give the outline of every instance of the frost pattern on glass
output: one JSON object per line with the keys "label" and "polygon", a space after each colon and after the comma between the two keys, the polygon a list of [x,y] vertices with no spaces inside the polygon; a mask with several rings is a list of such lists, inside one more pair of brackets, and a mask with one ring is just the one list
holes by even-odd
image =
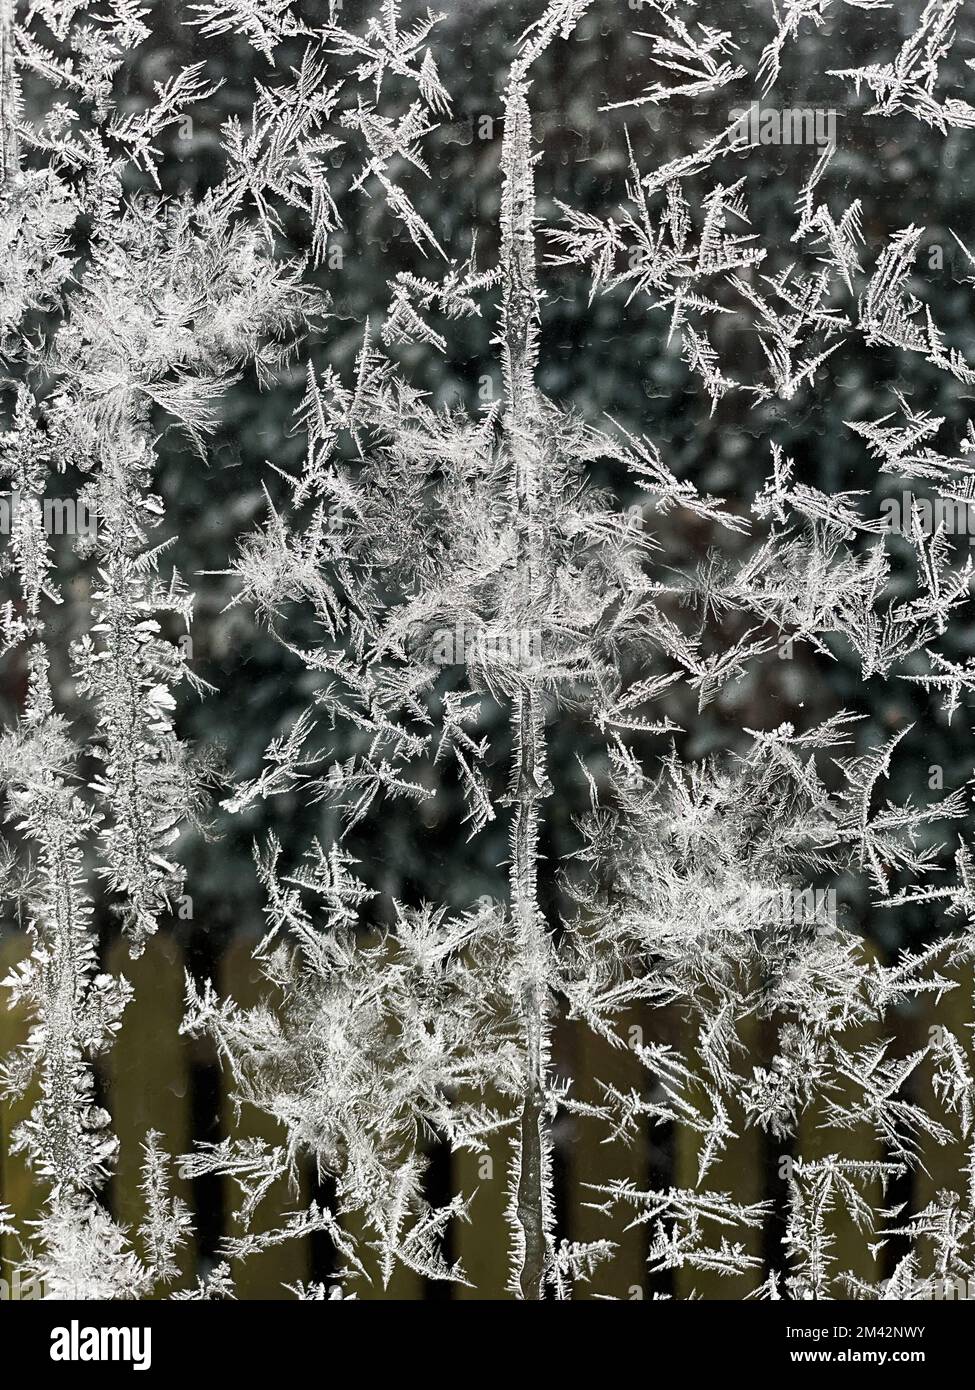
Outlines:
{"label": "frost pattern on glass", "polygon": [[[5,1095],[40,1094],[15,1136],[45,1196],[41,1220],[18,1234],[28,1266],[55,1296],[233,1298],[231,1263],[313,1232],[327,1232],[339,1257],[335,1280],[290,1289],[301,1298],[354,1296],[368,1276],[387,1284],[399,1265],[431,1279],[472,1282],[444,1239],[449,1226],[482,1220],[475,1189],[435,1206],[424,1183],[430,1137],[476,1155],[496,1133],[509,1143],[505,1234],[513,1296],[568,1298],[613,1257],[621,1218],[647,1224],[650,1270],[759,1271],[765,1298],[885,1297],[883,1287],[836,1264],[829,1218],[843,1210],[874,1249],[896,1236],[905,1246],[885,1296],[929,1297],[939,1281],[974,1278],[972,1039],[938,1027],[925,1048],[903,1057],[882,1036],[902,1001],[966,986],[975,908],[967,790],[894,798],[888,785],[907,729],[865,743],[856,713],[743,731],[745,752],[682,758],[667,697],[686,686],[700,711],[788,644],[832,660],[837,637],[856,652],[863,680],[906,681],[941,698],[947,718],[963,718],[975,671],[938,648],[970,594],[973,566],[945,517],[929,526],[916,499],[896,527],[862,489],[828,492],[805,482],[782,421],[825,398],[844,351],[893,353],[890,388],[844,425],[878,473],[920,483],[948,508],[975,503],[975,424],[956,440],[902,386],[918,363],[968,387],[975,371],[933,316],[915,273],[924,229],[911,224],[880,240],[835,170],[836,140],[809,143],[786,245],[751,217],[748,170],[773,99],[790,47],[812,28],[867,10],[870,60],[826,75],[876,122],[905,115],[946,137],[975,123],[955,42],[964,0],[932,0],[908,20],[880,0],[784,0],[747,6],[722,30],[678,0],[542,0],[492,88],[499,122],[497,255],[434,227],[411,190],[419,174],[452,198],[450,146],[433,138],[452,115],[435,15],[387,0],[362,15],[271,0],[226,0],[189,7],[186,43],[200,59],[163,77],[141,107],[119,96],[126,57],[149,37],[150,12],[133,0],[0,0],[4,401],[0,472],[14,506],[4,555],[3,660],[25,670],[23,707],[0,741],[8,846],[2,862],[5,899],[31,933],[33,952],[3,983],[34,1024],[2,1069]],[[144,1139],[144,1223],[124,1229],[102,1195],[118,1149],[94,1080],[132,994],[127,979],[101,969],[92,904],[106,901],[136,957],[187,888],[175,842],[207,812],[213,792],[229,820],[283,794],[334,810],[338,833],[286,851],[274,834],[254,848],[267,929],[256,951],[268,992],[251,1008],[188,976],[184,1033],[213,1040],[238,1102],[278,1121],[278,1144],[234,1135],[171,1157],[153,1132]],[[226,786],[211,752],[176,735],[178,701],[208,694],[178,638],[194,612],[157,487],[160,418],[204,463],[228,393],[247,371],[270,393],[296,368],[306,383],[294,421],[305,462],[234,550],[211,563],[306,676],[307,707],[284,735],[269,731],[261,773]],[[766,481],[750,497],[713,495],[669,462],[665,444],[543,394],[546,313],[568,272],[587,276],[595,303],[659,317],[711,414],[734,392],[753,408]],[[546,150],[534,135],[534,74],[565,45],[595,42],[596,25],[633,26],[645,42],[645,83],[616,109],[630,174],[603,209],[541,202]],[[396,802],[427,803],[447,774],[462,786],[471,838],[499,821],[508,837],[506,902],[391,904],[387,930],[365,932],[363,911],[381,891],[347,846],[349,834]],[[570,1116],[622,1151],[640,1133],[674,1124],[700,1135],[697,1170],[684,1186],[642,1187],[624,1175],[589,1192],[607,1238],[567,1241],[556,1223],[552,1134]],[[201,194],[164,195],[159,176],[167,134],[214,97],[207,50],[236,34],[264,61],[250,112],[221,126],[218,178]],[[782,1258],[768,1263],[753,1238],[769,1213],[713,1186],[714,1166],[748,1128],[788,1137],[816,1104],[837,1151],[790,1167]],[[331,367],[330,237],[365,212],[408,239],[416,262],[380,287],[350,375]],[[581,1099],[552,1042],[567,1019],[622,1049],[634,1007],[679,1008],[691,1022],[688,1046],[638,1040],[645,1086]],[[884,964],[841,922],[823,885],[854,881],[880,905],[926,904],[951,930]],[[469,318],[490,323],[498,391],[479,414],[431,401],[421,365]],[[224,1239],[221,1263],[186,1284],[176,1260],[193,1224],[171,1185],[174,1162],[185,1178],[220,1173],[240,1189],[239,1235]],[[541,833],[558,793],[548,755],[552,728],[570,717],[588,729],[574,772],[591,798],[573,865],[551,863]],[[665,162],[628,115],[655,106],[667,112],[727,88],[727,124]],[[917,1162],[922,1139],[965,1148],[958,1187],[903,1215],[890,1185]],[[269,1225],[261,1199],[310,1157],[335,1194]],[[44,507],[68,470],[85,478],[71,504],[98,524],[55,546]],[[703,558],[668,557],[663,517],[692,515],[710,538]],[[746,1039],[756,1019],[775,1036],[772,1064],[756,1067]],[[303,224],[307,254],[284,253],[284,220]],[[555,922],[539,885],[558,882],[567,908]],[[860,1158],[856,1136],[875,1134],[882,1157]],[[504,711],[507,769],[490,740]]]}

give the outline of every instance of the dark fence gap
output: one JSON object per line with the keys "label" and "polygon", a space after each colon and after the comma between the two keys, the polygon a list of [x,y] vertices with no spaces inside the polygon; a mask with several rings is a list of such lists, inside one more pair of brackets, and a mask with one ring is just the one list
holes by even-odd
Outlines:
{"label": "dark fence gap", "polygon": [[796,1136],[778,1137],[766,1132],[762,1136],[761,1152],[762,1156],[764,1197],[771,1205],[762,1229],[762,1259],[766,1269],[784,1270],[787,1266],[785,1239],[789,1221],[788,1172],[796,1156]]}
{"label": "dark fence gap", "polygon": [[[646,1190],[664,1190],[676,1182],[676,1130],[672,1122],[662,1126],[652,1126],[648,1123],[644,1131],[647,1158],[646,1169]],[[645,1283],[647,1296],[652,1297],[672,1298],[677,1296],[675,1270],[668,1268],[652,1272],[647,1271]],[[641,1228],[644,1234],[644,1268],[649,1257],[652,1235],[650,1224],[646,1223]]]}
{"label": "dark fence gap", "polygon": [[[211,1268],[217,1260],[219,1242],[227,1230],[229,1214],[225,1210],[223,1181],[217,1174],[203,1174],[192,1179],[193,1208],[198,1259],[202,1268]],[[216,1143],[222,1138],[220,1118],[222,1075],[218,1063],[193,1060],[190,1071],[191,1128],[194,1143]]]}
{"label": "dark fence gap", "polygon": [[[328,1284],[335,1274],[337,1267],[337,1253],[333,1242],[327,1231],[316,1231],[310,1235],[310,1275],[313,1282]],[[333,1210],[336,1194],[336,1187],[333,1178],[319,1179],[315,1167],[311,1165],[308,1177],[310,1194],[310,1200],[320,1207]]]}
{"label": "dark fence gap", "polygon": [[[428,1150],[429,1164],[424,1177],[425,1196],[432,1207],[436,1208],[449,1204],[454,1194],[453,1188],[451,1155],[448,1145],[443,1142],[433,1142]],[[450,1301],[454,1295],[454,1286],[450,1281],[425,1279],[423,1293],[424,1301]],[[453,1219],[447,1226],[442,1247],[445,1260],[449,1265],[455,1258],[455,1223]]]}

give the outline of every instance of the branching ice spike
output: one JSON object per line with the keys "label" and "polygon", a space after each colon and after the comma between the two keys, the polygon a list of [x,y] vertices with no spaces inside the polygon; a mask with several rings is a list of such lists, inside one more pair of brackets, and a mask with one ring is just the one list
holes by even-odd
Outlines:
{"label": "branching ice spike", "polygon": [[[510,894],[518,946],[526,1053],[525,1090],[511,1176],[512,1185],[508,1213],[512,1229],[512,1289],[526,1299],[537,1300],[543,1296],[552,1238],[553,1213],[547,1092],[549,1059],[548,938],[537,894],[539,803],[546,794],[544,731],[538,682],[529,677],[511,709],[514,753],[510,793],[515,812],[511,831]],[[530,615],[534,610],[539,579],[540,536],[535,512],[538,470],[545,462],[534,376],[540,304],[535,259],[535,199],[530,110],[527,99],[529,66],[558,32],[566,39],[592,0],[552,0],[510,72],[505,98],[501,211],[503,307],[500,338],[504,381],[503,431],[519,537],[518,564],[522,579],[522,601]]]}

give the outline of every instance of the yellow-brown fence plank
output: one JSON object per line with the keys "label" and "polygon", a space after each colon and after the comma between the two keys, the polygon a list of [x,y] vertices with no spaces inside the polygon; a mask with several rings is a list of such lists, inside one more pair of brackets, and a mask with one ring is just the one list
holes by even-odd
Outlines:
{"label": "yellow-brown fence plank", "polygon": [[[513,1298],[506,1288],[508,1273],[508,1228],[505,1220],[507,1177],[512,1129],[508,1128],[487,1137],[485,1153],[457,1152],[452,1159],[452,1190],[467,1196],[473,1195],[470,1222],[457,1224],[453,1246],[473,1287],[456,1286],[453,1297],[462,1300],[504,1300]],[[497,1096],[488,1094],[482,1102],[501,1112],[511,1107]]]}
{"label": "yellow-brown fence plank", "polygon": [[[645,1190],[648,1182],[648,1145],[643,1135],[629,1146],[601,1142],[606,1136],[606,1125],[589,1117],[573,1117],[568,1157],[567,1206],[571,1240],[588,1243],[606,1239],[614,1241],[616,1247],[610,1260],[596,1268],[590,1280],[577,1283],[572,1297],[585,1300],[600,1295],[624,1299],[637,1299],[647,1297],[647,1226],[629,1226],[635,1213],[631,1208],[615,1211],[611,1218],[591,1206],[606,1199],[593,1190],[617,1179],[630,1179],[638,1189]],[[602,1083],[616,1088],[622,1094],[646,1089],[649,1077],[634,1048],[648,1040],[644,1013],[633,1010],[617,1022],[617,1032],[627,1045],[617,1048],[581,1023],[572,1025],[571,1040],[575,1096],[585,1104],[598,1105],[606,1102]]]}
{"label": "yellow-brown fence plank", "polygon": [[[801,1117],[797,1142],[797,1157],[809,1162],[835,1154],[838,1158],[866,1162],[880,1161],[887,1157],[882,1144],[868,1124],[858,1124],[852,1129],[838,1129],[825,1124],[826,1097],[820,1089],[814,1102]],[[876,1237],[858,1229],[845,1207],[839,1202],[823,1223],[832,1240],[831,1259],[834,1276],[845,1273],[862,1280],[873,1281],[880,1277],[880,1255],[869,1250]],[[843,1040],[848,1049],[859,1051],[870,1047],[889,1034],[891,1028],[878,1022],[870,1022],[849,1030]],[[863,1196],[876,1213],[884,1206],[882,1185],[878,1180],[858,1185]],[[849,1105],[859,1094],[852,1082],[839,1083],[830,1098],[838,1105]],[[862,941],[861,946],[864,964],[878,957],[878,952],[870,942]],[[834,1298],[848,1296],[842,1285],[837,1284],[833,1291]]]}
{"label": "yellow-brown fence plank", "polygon": [[[941,1101],[935,1096],[932,1085],[934,1068],[933,1057],[927,1057],[918,1069],[916,1101],[952,1133],[953,1141],[943,1145],[927,1135],[921,1141],[918,1165],[913,1177],[912,1211],[921,1212],[943,1189],[963,1193],[966,1183],[964,1173],[968,1160],[967,1143],[962,1139],[959,1115],[945,1112]],[[938,998],[933,994],[924,994],[912,1016],[914,1023],[912,1051],[927,1046],[934,1029],[944,1029],[955,1037],[971,1064],[975,1010],[972,997],[975,986],[975,968],[970,962],[943,973],[958,986]],[[921,1274],[932,1273],[930,1246],[922,1255]]]}
{"label": "yellow-brown fence plank", "polygon": [[[746,1124],[745,1112],[735,1097],[725,1097],[729,1111],[729,1122],[736,1135],[708,1169],[700,1185],[698,1176],[703,1137],[686,1124],[677,1124],[674,1143],[674,1186],[684,1189],[726,1193],[736,1204],[749,1205],[765,1200],[765,1137],[757,1127]],[[704,1300],[740,1300],[752,1292],[763,1282],[760,1269],[732,1276],[706,1270],[681,1267],[674,1272],[674,1296],[686,1300],[692,1293]],[[749,1078],[755,1066],[764,1064],[763,1025],[752,1015],[739,1022],[737,1034],[745,1050],[732,1057],[732,1063],[742,1075]],[[723,1233],[731,1243],[742,1245],[750,1256],[761,1255],[763,1235],[761,1229],[723,1229],[707,1221],[702,1228],[710,1244],[719,1245]],[[703,1070],[695,1052],[700,1020],[681,1020],[679,1035],[685,1063],[693,1073]],[[706,1117],[711,1114],[709,1100],[701,1087],[697,1087],[690,1097]]]}
{"label": "yellow-brown fence plank", "polygon": [[[424,1299],[427,1284],[423,1277],[400,1263],[396,1265],[387,1286],[383,1287],[381,1276],[381,1261],[379,1255],[371,1246],[377,1237],[373,1228],[367,1225],[360,1213],[352,1212],[342,1216],[342,1226],[357,1244],[357,1254],[369,1278],[357,1278],[349,1289],[359,1299],[366,1301],[415,1301]],[[366,932],[359,937],[360,947],[375,946],[380,938],[376,932]]]}
{"label": "yellow-brown fence plank", "polygon": [[[238,1298],[248,1300],[278,1300],[291,1298],[285,1286],[308,1280],[311,1270],[310,1241],[306,1238],[284,1242],[242,1261],[232,1261],[232,1270]],[[224,952],[220,973],[220,990],[245,1008],[257,1003],[266,989],[260,967],[253,957],[253,941],[245,936],[232,941]],[[243,1107],[238,1120],[228,1100],[224,1100],[225,1132],[241,1137],[262,1139],[273,1145],[284,1144],[286,1136],[282,1126],[250,1105]],[[259,1229],[270,1229],[272,1221],[276,1224],[288,1213],[307,1207],[309,1201],[308,1184],[303,1179],[296,1195],[286,1180],[282,1180],[271,1188],[258,1209]],[[225,1191],[225,1203],[228,1214],[238,1209],[241,1201],[239,1188],[228,1179]],[[229,1235],[241,1235],[240,1228],[228,1215]],[[223,1070],[223,1095],[227,1095],[229,1076]]]}
{"label": "yellow-brown fence plank", "polygon": [[[11,1210],[17,1230],[24,1236],[30,1235],[25,1224],[40,1215],[44,1191],[26,1165],[23,1154],[10,1154],[10,1134],[27,1115],[37,1098],[36,1087],[15,1104],[0,1102],[0,1198]],[[25,1009],[8,1009],[9,991],[0,989],[0,1058],[26,1039],[29,1025]],[[0,930],[0,979],[30,954],[31,941],[24,933]],[[20,1265],[18,1237],[7,1236],[2,1238],[2,1275],[9,1280]]]}
{"label": "yellow-brown fence plank", "polygon": [[[120,1147],[112,1188],[112,1205],[115,1216],[127,1229],[134,1230],[145,1216],[145,1202],[140,1190],[145,1136],[152,1129],[161,1135],[161,1146],[175,1159],[191,1147],[191,1107],[188,1047],[178,1033],[183,1012],[184,974],[182,951],[172,936],[160,932],[148,942],[143,955],[132,960],[126,942],[120,938],[109,946],[107,965],[111,973],[127,977],[135,992],[124,1013],[121,1028],[104,1064],[109,1106]],[[189,1184],[176,1177],[176,1162],[171,1165],[172,1193],[190,1202]],[[193,1262],[192,1249],[186,1249],[181,1258],[181,1273],[189,1273]]]}

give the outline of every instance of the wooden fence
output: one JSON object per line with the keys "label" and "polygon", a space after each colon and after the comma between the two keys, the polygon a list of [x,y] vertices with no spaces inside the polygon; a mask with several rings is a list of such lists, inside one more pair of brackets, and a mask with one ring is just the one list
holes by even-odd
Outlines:
{"label": "wooden fence", "polygon": [[[183,1008],[183,959],[175,939],[160,933],[134,962],[121,943],[110,951],[109,969],[126,974],[136,989],[116,1042],[99,1077],[121,1144],[118,1166],[106,1197],[113,1212],[123,1223],[136,1225],[141,1217],[140,1144],[148,1129],[160,1130],[171,1153],[187,1152],[196,1139],[214,1140],[231,1129],[219,1066],[212,1054],[177,1032]],[[703,1298],[739,1298],[756,1288],[760,1276],[729,1278],[677,1269],[665,1278],[647,1276],[648,1227],[608,1228],[606,1217],[591,1207],[591,1185],[629,1176],[637,1185],[695,1184],[698,1140],[688,1128],[647,1137],[628,1149],[600,1143],[595,1125],[569,1117],[559,1121],[556,1138],[561,1233],[580,1242],[610,1236],[620,1244],[614,1261],[578,1290],[577,1296],[649,1297],[655,1292],[684,1297],[693,1289]],[[473,1222],[457,1224],[450,1236],[453,1256],[461,1259],[475,1288],[431,1284],[403,1270],[384,1291],[378,1279],[356,1291],[362,1298],[504,1298],[506,1277],[505,1172],[509,1148],[503,1135],[491,1143],[489,1156],[431,1154],[431,1198],[444,1201],[452,1191],[476,1192]],[[750,1249],[769,1254],[784,1231],[782,1159],[791,1153],[809,1159],[836,1150],[835,1136],[820,1128],[820,1114],[808,1113],[791,1150],[748,1129],[709,1174],[708,1188],[726,1191],[741,1203],[771,1199],[779,1205],[767,1229],[750,1235]],[[331,1244],[314,1237],[272,1248],[233,1270],[241,1299],[289,1298],[282,1286],[314,1278],[329,1279]],[[615,1050],[582,1030],[565,1030],[557,1039],[557,1064],[574,1075],[579,1098],[597,1100],[596,1076],[625,1090],[646,1088],[647,1075],[631,1052]],[[197,1214],[196,1246],[185,1255],[185,1274],[194,1276],[211,1264],[221,1233],[235,1233],[231,1215],[238,1195],[215,1178],[177,1183],[177,1191]],[[905,1051],[926,1045],[931,1027],[941,1024],[966,1039],[973,1022],[971,980],[939,1001],[926,1000],[899,1018],[897,1046]],[[30,1102],[0,1108],[0,1198],[21,1222],[37,1215],[40,1193],[19,1155],[9,1153],[9,1137]],[[954,1148],[927,1144],[918,1170],[900,1198],[919,1210],[940,1187],[959,1188],[965,1156]],[[219,987],[243,1003],[253,1002],[260,987],[248,940],[233,940],[219,962]],[[883,1275],[883,1254],[871,1255],[866,1239],[843,1216],[832,1217],[840,1264],[868,1278]],[[674,1013],[663,1010],[634,1022],[646,1040],[681,1042],[684,1025]],[[247,1111],[231,1125],[234,1133],[280,1141],[274,1123]],[[0,1055],[25,1036],[25,1017],[0,1008]],[[28,944],[20,933],[0,934],[0,979],[25,953]],[[874,1137],[866,1134],[844,1136],[843,1154],[863,1158],[880,1156]],[[15,1239],[9,1235],[0,1246],[4,1275],[9,1279],[18,1262]],[[297,1209],[295,1195],[283,1189],[269,1198],[280,1212]],[[749,1041],[759,1065],[769,1042],[757,1024]],[[319,1194],[309,1172],[299,1199],[304,1203]],[[921,1089],[930,1083],[922,1068],[916,1079]]]}

